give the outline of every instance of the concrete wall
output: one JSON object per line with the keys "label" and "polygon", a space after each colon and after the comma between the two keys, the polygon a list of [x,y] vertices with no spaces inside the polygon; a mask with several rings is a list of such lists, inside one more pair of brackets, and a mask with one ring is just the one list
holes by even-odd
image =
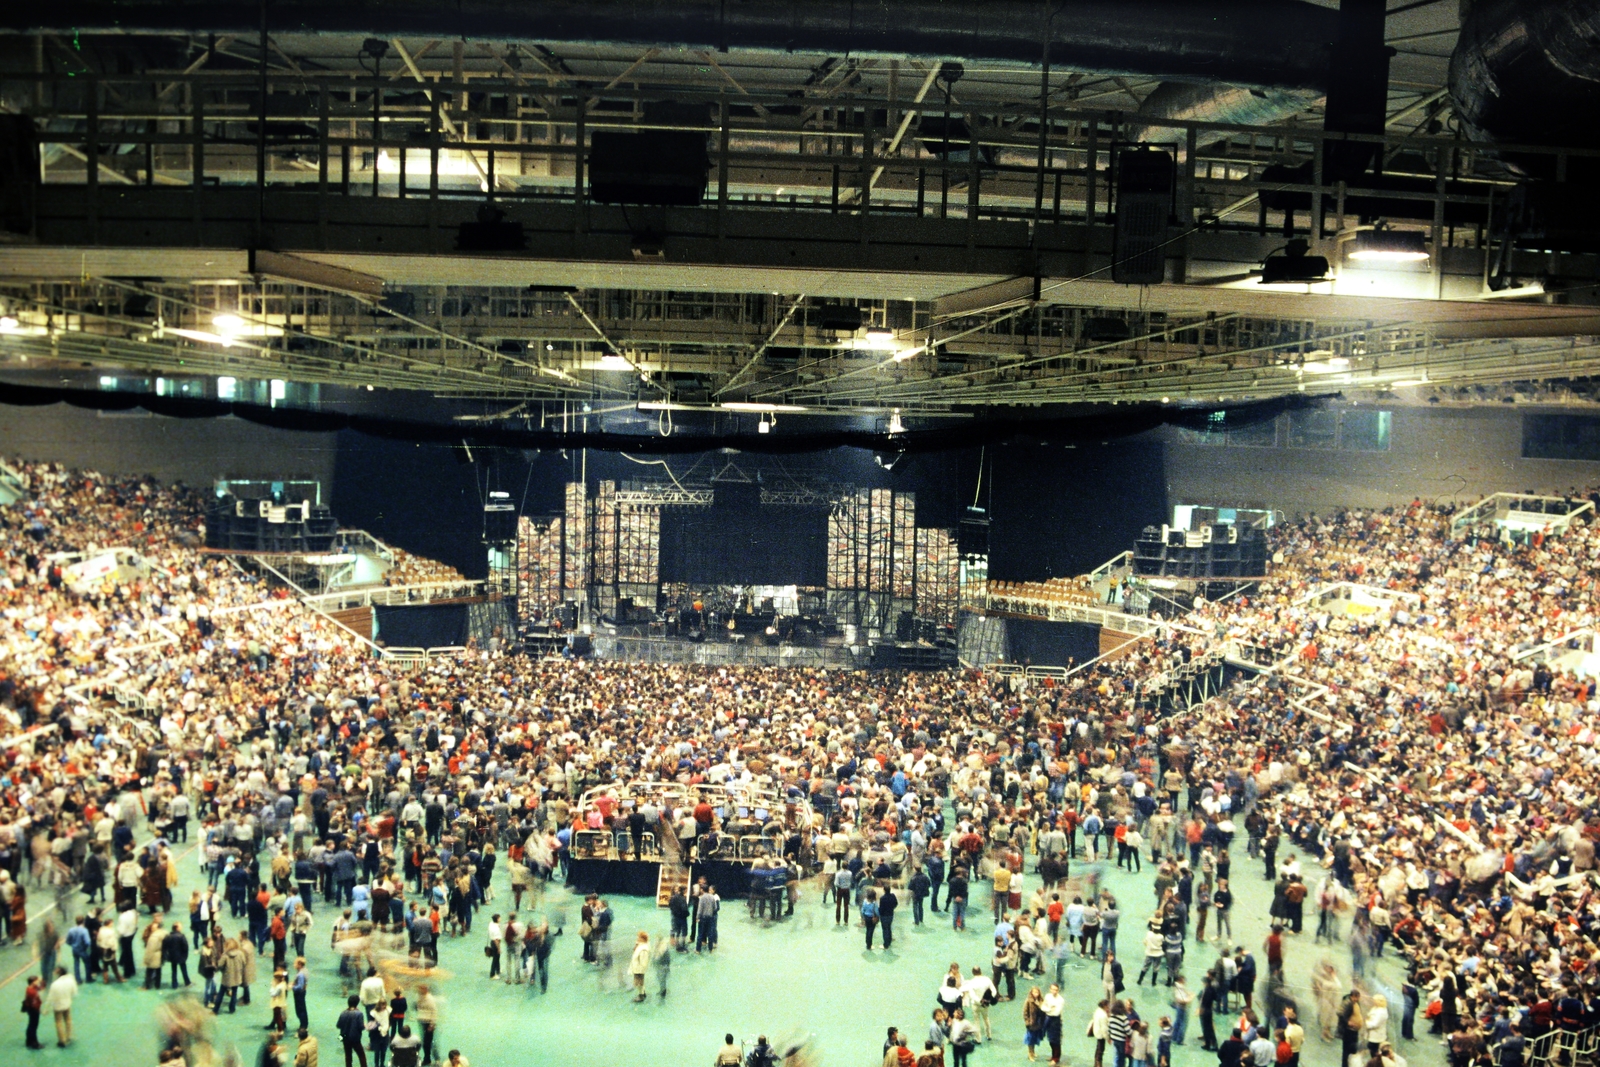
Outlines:
{"label": "concrete wall", "polygon": [[1600,485],[1600,462],[1521,458],[1522,416],[1530,407],[1442,409],[1393,406],[1390,448],[1385,452],[1329,451],[1283,447],[1287,436],[1280,427],[1278,448],[1201,445],[1183,441],[1177,431],[1165,430],[1167,495],[1172,503],[1273,508],[1292,513],[1327,511],[1340,506],[1375,507],[1414,499],[1472,501],[1497,491],[1556,491]]}
{"label": "concrete wall", "polygon": [[335,435],[276,430],[236,419],[172,419],[142,412],[106,414],[61,404],[37,407],[0,406],[0,455],[36,461],[47,461],[114,474],[152,474],[164,482],[178,481],[205,487],[218,477],[309,477],[322,481],[324,503],[331,493],[336,451]]}

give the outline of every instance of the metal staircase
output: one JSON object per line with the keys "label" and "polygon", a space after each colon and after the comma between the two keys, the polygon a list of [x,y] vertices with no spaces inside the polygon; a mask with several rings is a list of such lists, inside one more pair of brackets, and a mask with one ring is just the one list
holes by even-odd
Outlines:
{"label": "metal staircase", "polygon": [[687,893],[691,880],[691,873],[674,830],[663,821],[655,834],[660,844],[661,860],[659,864],[656,900],[658,907],[666,907],[675,891],[681,888]]}

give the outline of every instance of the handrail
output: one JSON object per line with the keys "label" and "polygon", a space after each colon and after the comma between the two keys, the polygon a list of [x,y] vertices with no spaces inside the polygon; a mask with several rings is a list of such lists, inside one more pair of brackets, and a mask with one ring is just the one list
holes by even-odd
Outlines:
{"label": "handrail", "polygon": [[1342,590],[1360,591],[1379,599],[1396,600],[1403,600],[1415,605],[1421,603],[1423,598],[1420,594],[1405,591],[1372,586],[1350,581],[1342,581],[1322,585],[1296,600],[1294,604],[1299,605],[1328,598]]}
{"label": "handrail", "polygon": [[1107,651],[1102,653],[1080,665],[1069,670],[1063,677],[1069,677],[1126,649],[1140,641],[1147,639],[1147,634],[1137,635]]}
{"label": "handrail", "polygon": [[[362,635],[348,626],[307,602],[310,594],[259,555],[253,558],[256,564],[270,572],[297,594],[297,598],[304,609],[318,616],[365,644],[380,657],[386,657],[388,653],[368,637]],[[242,573],[247,573],[235,557],[229,555],[230,562]]]}
{"label": "handrail", "polygon": [[1116,570],[1125,568],[1134,556],[1133,550],[1125,550],[1091,571],[1087,575],[1091,584],[1098,582],[1101,578]]}
{"label": "handrail", "polygon": [[1532,657],[1542,652],[1547,652],[1574,639],[1586,636],[1593,638],[1597,632],[1591,627],[1584,627],[1572,631],[1560,637],[1525,650],[1515,654],[1511,657],[1513,662],[1519,662]]}
{"label": "handrail", "polygon": [[328,610],[335,610],[373,605],[396,606],[419,602],[425,603],[444,598],[437,594],[463,595],[468,596],[481,594],[486,583],[480,580],[460,579],[447,581],[414,583],[396,586],[376,585],[346,589],[320,594],[307,594],[305,599],[309,604]]}
{"label": "handrail", "polygon": [[361,529],[340,529],[335,536],[339,539],[365,541],[375,548],[379,557],[390,563],[395,563],[395,555],[392,548],[369,532]]}
{"label": "handrail", "polygon": [[[1547,520],[1550,525],[1568,526],[1580,513],[1595,511],[1594,502],[1587,500],[1580,501],[1570,498],[1523,493],[1497,492],[1459,510],[1452,516],[1451,531],[1454,536],[1462,528],[1480,521],[1492,515],[1498,516],[1503,504],[1507,516],[1514,512],[1537,515]],[[1517,503],[1526,501],[1560,504],[1571,509],[1561,513],[1535,512],[1516,507]]]}

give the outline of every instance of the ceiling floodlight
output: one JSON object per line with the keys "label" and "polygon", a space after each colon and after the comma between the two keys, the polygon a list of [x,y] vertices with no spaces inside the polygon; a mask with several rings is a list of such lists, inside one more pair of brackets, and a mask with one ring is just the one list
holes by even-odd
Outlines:
{"label": "ceiling floodlight", "polygon": [[1429,257],[1424,234],[1418,231],[1396,231],[1382,227],[1359,232],[1355,237],[1346,258],[1366,263],[1398,263],[1426,261]]}

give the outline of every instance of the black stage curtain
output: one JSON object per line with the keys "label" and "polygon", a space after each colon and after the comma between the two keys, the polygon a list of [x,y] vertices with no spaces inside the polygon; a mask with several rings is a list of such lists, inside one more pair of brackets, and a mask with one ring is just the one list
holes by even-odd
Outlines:
{"label": "black stage curtain", "polygon": [[1287,409],[1314,406],[1320,398],[1296,396],[1221,407],[1180,407],[1176,405],[1131,405],[1063,416],[974,418],[896,434],[864,430],[781,433],[675,433],[671,435],[514,429],[478,423],[472,426],[339,412],[270,407],[239,402],[0,382],[0,404],[36,406],[58,403],[99,410],[145,409],[159,415],[181,418],[235,417],[274,428],[324,432],[352,429],[372,436],[421,443],[551,450],[587,448],[654,454],[688,454],[723,448],[774,454],[799,454],[839,447],[856,447],[893,453],[939,451],[976,447],[1020,438],[1065,443],[1101,441],[1142,433],[1164,424],[1204,430],[1211,424],[1210,412],[1226,410],[1229,429],[1272,418]]}
{"label": "black stage curtain", "polygon": [[468,634],[468,604],[445,604],[447,605],[379,607],[374,608],[378,637],[386,647],[405,648],[427,648],[465,645]]}

